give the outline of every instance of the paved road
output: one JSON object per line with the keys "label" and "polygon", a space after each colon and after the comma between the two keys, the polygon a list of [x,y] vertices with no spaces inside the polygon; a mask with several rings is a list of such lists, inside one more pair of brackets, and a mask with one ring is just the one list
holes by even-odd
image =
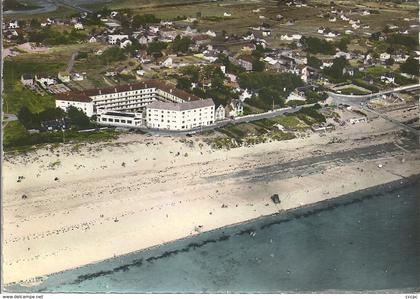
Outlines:
{"label": "paved road", "polygon": [[60,4],[64,6],[67,6],[76,10],[80,12],[93,13],[93,11],[82,7],[75,4],[69,1],[65,0],[55,0],[54,2],[58,4]]}
{"label": "paved road", "polygon": [[334,102],[338,104],[346,104],[355,106],[359,106],[361,109],[379,116],[400,126],[407,131],[411,132],[420,137],[420,132],[414,128],[407,125],[385,114],[379,112],[367,107],[361,103],[366,104],[369,100],[377,98],[383,95],[405,91],[412,91],[420,89],[420,84],[415,84],[413,85],[404,86],[388,90],[379,92],[374,94],[364,95],[345,95],[329,92],[329,96],[333,98]]}
{"label": "paved road", "polygon": [[17,116],[13,114],[8,114],[6,112],[3,116],[3,121],[6,122],[14,121],[18,120]]}
{"label": "paved road", "polygon": [[68,65],[66,69],[66,72],[70,73],[72,71],[75,61],[76,58],[78,54],[78,52],[76,52],[72,54],[68,62]]}
{"label": "paved road", "polygon": [[383,95],[405,91],[417,90],[420,89],[420,84],[416,84],[412,85],[404,86],[372,94],[364,95],[346,95],[330,92],[328,92],[329,96],[332,97],[335,102],[339,104],[359,105],[360,103],[365,102],[371,99],[377,98]]}
{"label": "paved road", "polygon": [[221,121],[216,122],[214,125],[203,127],[200,129],[195,128],[195,129],[180,132],[180,131],[157,130],[155,129],[140,129],[143,131],[155,135],[160,135],[171,136],[191,134],[201,132],[208,131],[226,126],[230,124],[234,124],[245,123],[259,120],[264,119],[268,119],[283,115],[286,113],[291,113],[299,111],[303,107],[310,107],[316,104],[308,104],[304,105],[294,108],[284,108],[271,111],[263,113],[244,116],[233,119],[228,119]]}

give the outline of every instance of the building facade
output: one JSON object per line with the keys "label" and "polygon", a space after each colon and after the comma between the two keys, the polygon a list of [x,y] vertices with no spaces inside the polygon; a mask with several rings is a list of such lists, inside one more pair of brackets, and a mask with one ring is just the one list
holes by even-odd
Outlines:
{"label": "building facade", "polygon": [[155,129],[174,130],[174,131],[185,130],[189,130],[211,125],[215,122],[215,106],[212,99],[204,99],[195,101],[179,103],[175,103],[156,101],[146,107],[146,117],[147,127]]}
{"label": "building facade", "polygon": [[198,127],[213,124],[215,115],[214,104],[211,99],[204,100],[157,80],[150,80],[131,84],[123,85],[110,88],[86,90],[82,92],[73,92],[58,94],[56,100],[56,106],[66,111],[70,105],[82,110],[89,117],[97,115],[98,124],[133,127],[145,126],[158,129],[179,130],[187,130]]}
{"label": "building facade", "polygon": [[115,126],[126,127],[137,128],[143,126],[143,117],[142,113],[119,112],[115,111],[109,111],[107,112],[103,112],[97,115],[97,122],[102,125]]}
{"label": "building facade", "polygon": [[60,93],[57,98],[56,101],[56,107],[61,109],[65,111],[71,106],[75,107],[79,109],[85,113],[88,117],[92,117],[95,113],[94,112],[94,108],[93,101],[89,98],[82,98],[78,97],[70,98],[66,98],[60,97]]}

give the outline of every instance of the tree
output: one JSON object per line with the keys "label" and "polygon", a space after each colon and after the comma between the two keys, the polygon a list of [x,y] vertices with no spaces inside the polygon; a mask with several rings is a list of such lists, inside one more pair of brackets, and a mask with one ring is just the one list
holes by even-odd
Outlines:
{"label": "tree", "polygon": [[313,56],[309,56],[307,59],[307,62],[308,66],[312,67],[316,69],[319,69],[322,65],[322,61],[317,58],[318,57]]}
{"label": "tree", "polygon": [[83,111],[73,106],[70,106],[67,110],[67,114],[70,121],[71,125],[78,129],[84,129],[92,127],[90,120]]}
{"label": "tree", "polygon": [[417,60],[413,57],[409,57],[406,61],[407,62],[402,63],[400,67],[400,71],[403,73],[406,73],[412,75],[419,76],[419,61]]}
{"label": "tree", "polygon": [[414,36],[399,34],[392,34],[387,38],[386,42],[391,45],[392,48],[396,48],[403,47],[407,48],[409,50],[416,50],[418,46],[419,43],[418,36]]}
{"label": "tree", "polygon": [[336,48],[337,47],[342,51],[347,51],[347,47],[350,42],[350,37],[347,36],[342,38],[341,37],[340,42],[339,40],[336,44]]}
{"label": "tree", "polygon": [[259,93],[259,97],[264,103],[267,107],[272,107],[273,105],[280,106],[284,106],[284,99],[281,95],[279,91],[271,88],[263,88]]}
{"label": "tree", "polygon": [[228,56],[227,56],[224,54],[220,54],[216,62],[219,63],[223,64],[226,68],[226,72],[229,73],[231,73],[237,75],[245,71],[243,68],[238,65],[235,64],[229,60]]}
{"label": "tree", "polygon": [[390,58],[389,59],[385,61],[386,65],[392,66],[395,62],[395,61],[392,57]]}
{"label": "tree", "polygon": [[220,90],[224,88],[224,81],[225,77],[222,71],[217,67],[218,68],[214,69],[213,74],[211,78],[211,81],[212,89]]}
{"label": "tree", "polygon": [[190,79],[185,77],[181,77],[177,79],[177,88],[184,90],[190,90],[191,88],[191,83],[192,83]]}
{"label": "tree", "polygon": [[133,18],[132,26],[135,28],[136,28],[149,24],[159,23],[161,20],[152,14],[147,14],[143,15],[135,15]]}
{"label": "tree", "polygon": [[191,38],[189,37],[183,37],[181,38],[178,34],[172,44],[172,50],[177,53],[179,52],[186,53],[187,53],[192,42]]}
{"label": "tree", "polygon": [[31,129],[39,127],[39,123],[37,119],[36,114],[34,114],[30,111],[28,107],[24,106],[22,107],[21,107],[17,114],[17,117],[18,119],[26,129]]}
{"label": "tree", "polygon": [[339,57],[334,59],[333,64],[330,68],[325,69],[325,74],[330,77],[333,81],[338,82],[340,82],[344,80],[344,73],[343,71],[346,66],[348,66],[348,64],[347,60],[343,57]]}
{"label": "tree", "polygon": [[265,65],[264,61],[259,60],[261,59],[254,58],[252,62],[252,67],[253,71],[257,72],[261,72],[265,70]]}
{"label": "tree", "polygon": [[40,22],[36,19],[31,19],[30,24],[30,28],[35,29],[41,28],[41,26]]}
{"label": "tree", "polygon": [[152,54],[161,54],[161,51],[164,49],[166,49],[167,45],[166,43],[159,41],[153,41],[148,45],[148,49],[147,51],[149,55]]}
{"label": "tree", "polygon": [[260,58],[264,57],[265,50],[262,46],[258,44],[257,46],[256,44],[256,49],[252,52],[252,56],[259,59]]}
{"label": "tree", "polygon": [[325,40],[314,37],[302,37],[301,41],[303,44],[307,52],[314,54],[320,53],[325,54],[334,54],[335,52],[335,46],[331,43]]}
{"label": "tree", "polygon": [[40,121],[51,120],[61,119],[65,116],[65,112],[60,108],[48,108],[38,113],[38,118]]}
{"label": "tree", "polygon": [[112,62],[124,60],[127,58],[125,51],[125,50],[118,47],[112,47],[105,50],[100,57],[100,59],[103,63],[108,64]]}
{"label": "tree", "polygon": [[196,66],[192,65],[188,65],[186,66],[181,68],[180,70],[183,75],[188,77],[192,82],[198,82],[200,73],[200,68]]}

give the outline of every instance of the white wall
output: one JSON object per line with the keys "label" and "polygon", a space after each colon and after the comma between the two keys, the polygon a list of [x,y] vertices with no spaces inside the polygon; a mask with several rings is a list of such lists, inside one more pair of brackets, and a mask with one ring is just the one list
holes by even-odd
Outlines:
{"label": "white wall", "polygon": [[84,102],[68,101],[56,100],[56,107],[59,108],[64,109],[62,110],[67,111],[68,107],[73,106],[80,109],[89,117],[93,116],[94,114],[93,103],[91,102]]}
{"label": "white wall", "polygon": [[213,124],[215,120],[214,117],[214,106],[207,106],[207,107],[192,109],[190,110],[180,111],[157,109],[146,108],[146,121],[149,128],[172,130],[187,130],[203,126],[207,126]]}

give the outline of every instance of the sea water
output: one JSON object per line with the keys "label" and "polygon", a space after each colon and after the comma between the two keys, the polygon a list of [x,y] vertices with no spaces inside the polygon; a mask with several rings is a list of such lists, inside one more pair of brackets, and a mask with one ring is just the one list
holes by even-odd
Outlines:
{"label": "sea water", "polygon": [[17,285],[7,287],[11,291],[52,292],[182,293],[230,293],[329,292],[368,291],[408,292],[420,289],[420,177],[417,176],[353,193],[311,206],[202,234],[148,250],[135,253],[53,275],[40,285],[27,289]]}

